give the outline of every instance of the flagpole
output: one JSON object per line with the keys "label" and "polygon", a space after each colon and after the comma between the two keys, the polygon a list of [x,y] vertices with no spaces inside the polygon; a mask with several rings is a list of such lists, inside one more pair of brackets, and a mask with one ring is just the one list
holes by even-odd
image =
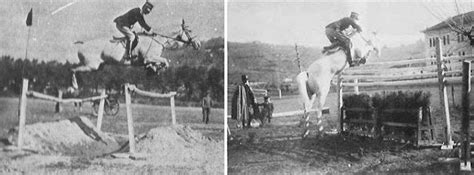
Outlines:
{"label": "flagpole", "polygon": [[[28,58],[28,53],[29,43],[30,37],[31,27],[28,27],[28,32],[26,46],[25,56],[25,60],[29,59]],[[24,64],[22,67],[22,77],[24,77]]]}
{"label": "flagpole", "polygon": [[[26,23],[26,25],[28,29],[27,39],[25,53],[25,60],[28,59],[28,52],[30,36],[32,23],[33,19],[32,20],[33,16],[33,9],[31,8],[27,16]],[[22,77],[24,78],[25,74],[24,76],[24,65],[22,65]]]}
{"label": "flagpole", "polygon": [[[28,79],[26,79],[24,74],[24,69],[25,65],[23,64],[21,69],[21,74],[23,81],[23,85],[21,92],[19,103],[18,113],[19,123],[18,135],[17,144],[18,149],[22,150],[23,142],[23,138],[25,127],[26,120],[25,117],[25,111],[27,103],[26,102],[26,98],[25,94],[28,89]],[[28,31],[26,47],[25,56],[25,61],[28,57],[28,51],[30,36],[31,27],[32,25],[33,9],[30,9],[30,11],[28,14],[26,21],[26,26],[28,27]]]}

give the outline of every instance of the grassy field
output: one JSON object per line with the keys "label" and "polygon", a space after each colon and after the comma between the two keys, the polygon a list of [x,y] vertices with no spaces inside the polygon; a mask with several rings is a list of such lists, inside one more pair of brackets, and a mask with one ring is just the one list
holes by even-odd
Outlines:
{"label": "grassy field", "polygon": [[[55,103],[38,99],[29,98],[27,103],[26,122],[27,124],[65,119],[77,116],[87,116],[92,122],[96,123],[96,116],[92,116],[92,103],[84,103],[82,112],[75,111],[73,104],[63,104],[63,110],[59,113],[54,112]],[[176,107],[176,116],[177,123],[190,126],[194,129],[198,130],[205,135],[222,141],[224,137],[224,110],[215,108],[211,109],[210,121],[208,125],[202,123],[202,115],[201,108],[185,107]],[[136,134],[144,133],[155,127],[171,125],[171,111],[169,106],[157,106],[137,104],[132,104],[132,113],[134,121],[134,128]],[[0,98],[0,138],[5,138],[9,129],[18,126],[18,105],[19,103],[17,98]],[[120,112],[115,116],[104,116],[102,130],[106,132],[122,135],[128,134],[125,104],[120,104]]]}

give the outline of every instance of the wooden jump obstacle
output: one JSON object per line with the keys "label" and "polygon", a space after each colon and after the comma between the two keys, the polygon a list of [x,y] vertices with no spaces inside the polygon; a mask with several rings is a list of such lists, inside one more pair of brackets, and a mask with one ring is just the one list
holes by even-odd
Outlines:
{"label": "wooden jump obstacle", "polygon": [[[401,140],[407,140],[406,138],[392,134],[385,133],[380,129],[383,127],[393,127],[410,128],[415,130],[414,136],[417,138],[413,141],[414,145],[418,147],[423,146],[429,146],[434,144],[434,128],[433,123],[431,117],[431,109],[429,108],[407,109],[386,109],[379,111],[375,109],[355,108],[346,108],[344,107],[341,112],[341,131],[353,134],[372,137],[377,138],[392,139]],[[380,121],[380,116],[376,116],[379,114],[386,113],[391,113],[394,112],[407,112],[416,113],[417,115],[416,123],[408,123],[389,121]],[[369,131],[353,130],[349,130],[345,129],[344,124],[362,124],[368,127]],[[346,113],[348,112],[363,112],[371,115],[367,118],[347,118]],[[423,137],[424,134],[427,137]]]}
{"label": "wooden jump obstacle", "polygon": [[133,156],[136,154],[135,149],[135,137],[134,133],[133,120],[131,102],[131,97],[130,92],[133,92],[140,95],[145,96],[159,98],[170,98],[171,115],[172,119],[172,125],[176,125],[175,98],[176,92],[171,92],[167,94],[162,94],[144,91],[139,89],[134,85],[129,84],[127,83],[124,87],[126,107],[127,123],[128,128],[129,146],[129,155],[127,156]]}
{"label": "wooden jump obstacle", "polygon": [[[28,91],[29,83],[28,79],[23,79],[22,86],[21,94],[19,102],[19,121],[18,142],[17,147],[21,150],[23,146],[23,136],[25,131],[26,115],[27,100],[27,96],[31,96],[40,99],[51,101],[58,103],[67,103],[82,102],[100,100],[100,103],[98,112],[97,129],[100,130],[101,128],[104,111],[105,100],[107,96],[103,90],[100,96],[98,96],[80,99],[76,98],[63,99],[60,94],[59,97],[52,96],[33,91]],[[58,109],[58,105],[56,105],[56,109]]]}
{"label": "wooden jump obstacle", "polygon": [[[474,57],[450,57],[444,58],[443,56],[439,38],[436,41],[436,58],[405,60],[400,61],[378,62],[368,63],[357,68],[347,70],[342,74],[337,77],[337,84],[339,115],[341,118],[341,132],[344,128],[342,127],[345,122],[351,122],[343,119],[343,103],[342,99],[344,87],[354,87],[354,93],[359,93],[359,87],[370,87],[379,86],[388,87],[418,85],[439,85],[439,93],[441,106],[443,109],[443,114],[445,117],[445,133],[446,137],[442,149],[452,149],[454,144],[452,140],[449,107],[446,89],[446,84],[459,84],[463,81],[461,77],[454,77],[462,73],[459,69],[462,60],[473,60]],[[401,65],[424,64],[429,63],[432,65],[421,67],[413,67],[391,68],[389,66]],[[452,67],[450,71],[446,70],[449,66]],[[446,62],[450,62],[450,65],[445,65]],[[380,67],[386,67],[381,69]],[[436,65],[431,64],[436,63]]]}

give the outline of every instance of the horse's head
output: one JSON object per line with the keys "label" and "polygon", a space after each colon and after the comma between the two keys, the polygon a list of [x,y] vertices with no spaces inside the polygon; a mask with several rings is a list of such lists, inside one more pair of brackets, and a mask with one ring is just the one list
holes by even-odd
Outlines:
{"label": "horse's head", "polygon": [[199,50],[201,46],[201,42],[199,40],[195,35],[194,38],[191,34],[192,30],[189,29],[189,26],[186,25],[184,20],[183,18],[181,26],[180,31],[177,32],[176,40],[179,41],[183,42],[186,45],[191,45],[195,50]]}
{"label": "horse's head", "polygon": [[372,32],[366,35],[359,34],[355,35],[352,39],[353,45],[353,52],[351,52],[355,55],[353,57],[357,59],[361,59],[362,63],[365,63],[365,60],[369,58],[371,54],[375,53],[377,57],[380,57],[381,51],[380,44],[375,32]]}

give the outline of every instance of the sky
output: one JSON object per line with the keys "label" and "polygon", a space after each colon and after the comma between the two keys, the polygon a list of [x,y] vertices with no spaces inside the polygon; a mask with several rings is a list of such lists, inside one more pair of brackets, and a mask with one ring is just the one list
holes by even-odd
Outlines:
{"label": "sky", "polygon": [[451,16],[467,12],[473,10],[473,0],[392,0],[388,1],[374,0],[338,0],[330,1],[314,0],[310,1],[306,0],[259,0],[255,1],[251,0],[229,0],[228,7],[228,41],[233,42],[250,42],[257,41],[274,44],[292,44],[297,43],[303,45],[319,47],[328,45],[329,41],[325,35],[325,26],[330,23],[344,17],[349,16],[351,11],[359,12],[360,16],[359,24],[360,23],[364,31],[374,31],[378,33],[378,37],[385,46],[394,47],[406,44],[411,44],[425,37],[420,31],[434,25]]}
{"label": "sky", "polygon": [[[0,0],[0,40],[0,55],[9,55],[15,58],[24,58],[25,54],[28,35],[28,30],[31,30],[28,49],[28,58],[34,58],[47,61],[55,60],[61,62],[67,61],[78,62],[76,49],[72,43],[79,40],[86,41],[96,39],[111,39],[113,35],[118,36],[123,35],[116,29],[113,19],[133,8],[140,7],[144,4],[145,0]],[[186,23],[197,37],[202,40],[218,37],[224,37],[224,0],[150,0],[155,6],[152,12],[145,17],[147,23],[159,33],[169,34],[178,30],[181,23],[181,19],[185,19]],[[24,22],[31,7],[33,10],[33,26],[28,28]],[[141,31],[140,26],[136,25],[133,30]]]}

